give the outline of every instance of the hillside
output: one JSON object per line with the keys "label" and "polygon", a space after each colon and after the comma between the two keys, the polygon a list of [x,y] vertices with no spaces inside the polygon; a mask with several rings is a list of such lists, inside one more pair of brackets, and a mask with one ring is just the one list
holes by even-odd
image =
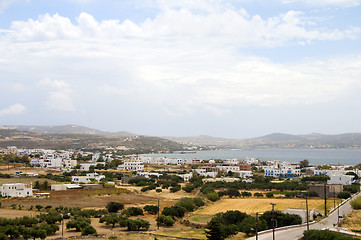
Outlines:
{"label": "hillside", "polygon": [[64,134],[68,133],[73,134],[86,134],[100,136],[136,136],[136,134],[130,133],[125,131],[115,132],[106,132],[95,129],[90,128],[76,125],[72,125],[52,126],[34,126],[20,125],[18,126],[6,126],[0,127],[1,128],[6,129],[10,129],[29,132],[44,134],[60,134],[58,133]]}
{"label": "hillside", "polygon": [[203,146],[212,146],[223,149],[226,148],[242,149],[259,148],[317,148],[321,149],[334,148],[338,148],[361,149],[361,133],[349,133],[334,135],[327,135],[315,133],[303,135],[295,135],[280,133],[275,133],[260,137],[245,139],[237,139],[215,138],[207,136],[187,137],[167,137],[167,139],[185,144],[191,144]]}
{"label": "hillside", "polygon": [[110,147],[114,148],[120,146],[128,148],[131,153],[159,152],[178,151],[183,149],[183,145],[172,141],[156,137],[138,136],[123,137],[119,136],[100,136],[89,134],[63,133],[45,134],[28,132],[11,129],[0,129],[0,148],[4,148],[10,146],[16,146],[19,148],[41,148],[61,150],[62,149],[102,149]]}

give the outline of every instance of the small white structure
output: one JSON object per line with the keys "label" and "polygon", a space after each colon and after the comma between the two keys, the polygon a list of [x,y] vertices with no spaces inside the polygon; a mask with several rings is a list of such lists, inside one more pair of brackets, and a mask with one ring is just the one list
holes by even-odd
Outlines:
{"label": "small white structure", "polygon": [[31,185],[28,187],[23,183],[15,183],[13,184],[3,184],[0,188],[0,193],[2,197],[32,197],[33,195],[33,193]]}
{"label": "small white structure", "polygon": [[354,176],[352,175],[332,175],[331,177],[330,175],[330,180],[327,180],[327,184],[335,184],[350,185],[354,182],[353,181]]}
{"label": "small white structure", "polygon": [[51,190],[56,191],[62,191],[70,189],[81,189],[82,187],[80,185],[76,184],[55,184],[51,185]]}
{"label": "small white structure", "polygon": [[96,181],[100,181],[102,179],[106,177],[104,175],[100,175],[96,173],[89,173],[87,174],[85,175],[87,176],[72,176],[72,182],[77,183],[88,183],[94,180]]}
{"label": "small white structure", "polygon": [[96,164],[94,163],[83,163],[81,164],[80,165],[80,171],[89,171],[91,166],[94,166],[95,168]]}

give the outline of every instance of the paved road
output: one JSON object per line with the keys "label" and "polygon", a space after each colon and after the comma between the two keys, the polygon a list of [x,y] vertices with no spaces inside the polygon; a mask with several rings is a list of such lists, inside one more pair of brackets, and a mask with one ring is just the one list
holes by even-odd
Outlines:
{"label": "paved road", "polygon": [[[299,239],[303,236],[303,232],[306,230],[306,226],[299,227],[290,229],[283,230],[279,230],[275,232],[275,239],[278,240],[294,240]],[[317,229],[330,228],[334,226],[332,225],[337,223],[338,213],[338,211],[337,210],[332,213],[328,217],[317,223],[310,225],[310,229]],[[352,211],[352,209],[349,203],[351,201],[349,201],[340,207],[339,212],[340,216],[344,216],[348,214]],[[271,232],[260,235],[259,235],[258,239],[261,240],[272,240],[273,236],[272,231]],[[257,238],[253,237],[248,239],[249,240],[254,240]],[[360,192],[357,196],[361,196]]]}

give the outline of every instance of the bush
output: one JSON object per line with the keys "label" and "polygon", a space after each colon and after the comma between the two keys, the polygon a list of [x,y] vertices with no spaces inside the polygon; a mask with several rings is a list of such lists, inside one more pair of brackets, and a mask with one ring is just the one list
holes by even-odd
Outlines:
{"label": "bush", "polygon": [[184,216],[187,210],[183,207],[177,206],[173,206],[171,207],[165,207],[162,212],[162,215],[168,216],[172,216],[174,219],[174,217],[181,218]]}
{"label": "bush", "polygon": [[241,194],[242,197],[248,197],[252,196],[252,193],[251,192],[243,191]]}
{"label": "bush", "polygon": [[346,191],[341,191],[343,192],[338,193],[337,197],[342,199],[346,199],[350,197],[351,197],[351,196],[350,192]]}
{"label": "bush", "polygon": [[150,226],[150,223],[147,221],[139,218],[134,220],[130,219],[127,220],[127,227],[128,231],[137,231],[141,229],[148,230]]}
{"label": "bush", "polygon": [[145,211],[149,213],[154,215],[158,213],[159,209],[158,206],[154,205],[146,205],[145,207],[144,205],[144,209],[143,207],[144,211]]}
{"label": "bush", "polygon": [[208,199],[213,202],[214,202],[220,199],[219,195],[218,193],[213,191],[214,192],[208,192],[206,195],[207,199]]}
{"label": "bush", "polygon": [[188,193],[192,192],[195,188],[193,185],[187,185],[181,189]]}
{"label": "bush", "polygon": [[106,206],[107,209],[109,213],[115,213],[119,211],[120,210],[124,209],[124,204],[122,203],[111,201],[113,202],[109,202]]}
{"label": "bush", "polygon": [[128,216],[135,216],[144,215],[143,210],[141,208],[137,207],[129,207],[129,208],[123,211],[123,215],[124,214]]}
{"label": "bush", "polygon": [[351,201],[350,204],[351,205],[353,209],[361,209],[361,197],[357,197],[357,198]]}
{"label": "bush", "polygon": [[270,192],[269,192],[265,194],[267,198],[273,198],[274,196],[274,194]]}
{"label": "bush", "polygon": [[263,197],[263,194],[258,192],[254,193],[254,196],[258,198],[259,197]]}
{"label": "bush", "polygon": [[169,226],[173,226],[175,222],[172,217],[163,215],[160,215],[156,220],[159,225]]}
{"label": "bush", "polygon": [[308,231],[304,231],[304,240],[351,240],[356,239],[356,238],[345,236],[340,233],[338,233],[332,232],[328,230],[306,230]]}
{"label": "bush", "polygon": [[172,187],[170,188],[170,192],[173,193],[178,191],[182,188],[181,187],[180,185],[175,186],[177,187]]}
{"label": "bush", "polygon": [[158,193],[163,191],[161,190],[163,189],[156,189],[156,193],[157,191]]}
{"label": "bush", "polygon": [[97,232],[95,228],[89,225],[87,226],[82,230],[81,234],[82,236],[96,234]]}
{"label": "bush", "polygon": [[281,227],[285,226],[301,224],[302,223],[302,219],[299,215],[293,214],[283,213],[280,211],[274,211],[272,214],[272,211],[267,211],[259,217],[261,218],[259,219],[267,221],[268,227],[268,228],[272,228],[272,215],[274,215],[274,219],[278,220],[277,221],[277,227]]}

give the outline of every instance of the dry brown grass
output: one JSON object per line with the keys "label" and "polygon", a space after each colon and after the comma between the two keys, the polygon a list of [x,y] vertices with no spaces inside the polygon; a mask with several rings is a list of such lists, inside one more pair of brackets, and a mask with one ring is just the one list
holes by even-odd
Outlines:
{"label": "dry brown grass", "polygon": [[353,230],[361,230],[361,210],[353,210],[345,219],[341,221],[340,225],[341,227]]}
{"label": "dry brown grass", "polygon": [[[238,210],[242,212],[246,212],[248,214],[254,214],[259,211],[259,213],[271,210],[271,203],[276,203],[275,210],[283,210],[287,208],[305,208],[305,199],[300,199],[268,198],[237,198],[235,199],[225,198],[196,212],[195,214],[206,215],[213,215],[219,212],[225,212],[229,210]],[[315,208],[323,211],[323,203],[324,203],[322,199],[309,199],[309,209]],[[333,205],[333,201],[329,200],[328,203],[328,208],[331,209],[331,205]]]}
{"label": "dry brown grass", "polygon": [[108,202],[113,201],[121,202],[127,205],[132,205],[143,204],[151,202],[154,202],[158,199],[155,197],[139,194],[135,194],[125,189],[119,188],[114,189],[83,190],[54,191],[50,191],[50,198],[46,199],[26,198],[14,198],[6,199],[2,200],[2,207],[9,207],[13,204],[20,205],[24,206],[26,208],[30,208],[30,206],[40,205],[45,206],[50,205],[54,208],[57,206],[71,207],[90,208],[99,208],[105,207]]}
{"label": "dry brown grass", "polygon": [[27,216],[34,216],[38,214],[37,212],[28,211],[20,210],[7,209],[1,208],[0,211],[0,217],[5,218],[13,218]]}

